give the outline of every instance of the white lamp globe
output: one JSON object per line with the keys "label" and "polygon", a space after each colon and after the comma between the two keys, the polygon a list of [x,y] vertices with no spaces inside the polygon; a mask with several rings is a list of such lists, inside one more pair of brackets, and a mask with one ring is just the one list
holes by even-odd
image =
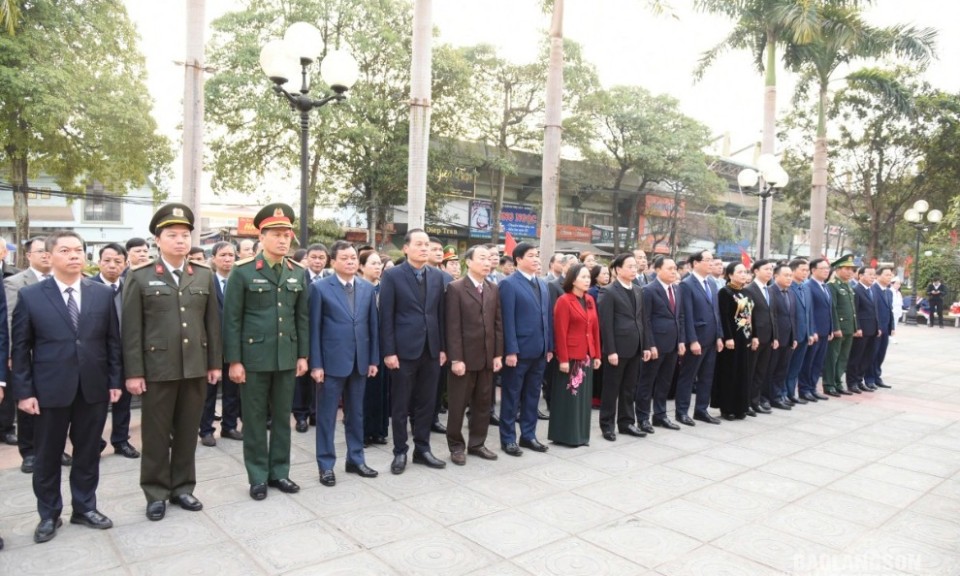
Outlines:
{"label": "white lamp globe", "polygon": [[737,179],[738,181],[738,185],[742,188],[749,188],[757,185],[759,177],[758,172],[752,169],[747,168],[739,172]]}
{"label": "white lamp globe", "polygon": [[943,218],[943,214],[939,209],[935,209],[928,212],[926,217],[928,221],[935,224],[940,222]]}
{"label": "white lamp globe", "polygon": [[929,209],[929,204],[924,200],[917,200],[913,206],[914,210],[921,213],[927,212]]}
{"label": "white lamp globe", "polygon": [[906,221],[913,223],[919,222],[920,218],[920,214],[915,208],[910,208],[905,211],[904,217]]}
{"label": "white lamp globe", "polygon": [[348,52],[341,50],[334,50],[327,53],[320,65],[321,77],[334,92],[342,93],[352,88],[359,76],[359,68],[357,62]]}
{"label": "white lamp globe", "polygon": [[259,60],[260,65],[265,74],[273,81],[278,84],[282,84],[291,79],[291,72],[295,70],[296,56],[291,52],[288,44],[284,40],[275,39],[266,43],[261,50]]}
{"label": "white lamp globe", "polygon": [[314,26],[306,22],[296,22],[289,27],[284,36],[284,41],[288,43],[293,54],[299,59],[301,64],[306,65],[311,63],[322,53],[324,46],[323,38],[321,32]]}

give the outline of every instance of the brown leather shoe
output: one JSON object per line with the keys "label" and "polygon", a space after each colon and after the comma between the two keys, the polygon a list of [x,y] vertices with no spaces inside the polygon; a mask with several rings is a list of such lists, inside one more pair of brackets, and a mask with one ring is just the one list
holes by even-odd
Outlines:
{"label": "brown leather shoe", "polygon": [[486,460],[497,460],[498,458],[497,454],[491,451],[484,446],[468,448],[468,454],[479,457]]}
{"label": "brown leather shoe", "polygon": [[466,456],[462,450],[458,450],[451,453],[451,461],[456,465],[463,466],[466,462]]}

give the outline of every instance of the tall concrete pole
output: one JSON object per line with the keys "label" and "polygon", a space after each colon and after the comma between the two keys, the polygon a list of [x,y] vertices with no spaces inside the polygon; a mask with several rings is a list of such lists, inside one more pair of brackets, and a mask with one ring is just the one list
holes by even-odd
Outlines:
{"label": "tall concrete pole", "polygon": [[200,202],[203,168],[204,73],[204,32],[205,0],[186,0],[186,55],[184,63],[185,76],[183,101],[184,105],[183,132],[183,177],[182,200],[195,213],[196,221],[192,237],[193,246],[199,245],[201,226]]}
{"label": "tall concrete pole", "polygon": [[428,166],[428,154],[430,137],[432,58],[432,0],[416,0],[414,10],[411,76],[410,119],[408,183],[408,229],[424,227],[425,219],[426,187]]}
{"label": "tall concrete pole", "polygon": [[563,0],[555,0],[550,31],[550,50],[546,92],[546,106],[542,168],[542,211],[540,225],[540,252],[544,265],[554,253],[556,245],[557,203],[559,191],[559,178],[562,125],[562,117],[563,65],[564,61],[563,46]]}

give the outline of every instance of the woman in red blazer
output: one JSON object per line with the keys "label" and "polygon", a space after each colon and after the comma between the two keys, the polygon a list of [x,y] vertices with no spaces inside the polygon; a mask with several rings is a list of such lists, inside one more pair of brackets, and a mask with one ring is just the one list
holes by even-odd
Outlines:
{"label": "woman in red blazer", "polygon": [[574,264],[568,271],[563,282],[564,294],[557,301],[554,311],[555,350],[560,372],[553,384],[548,438],[556,443],[572,446],[589,445],[591,418],[592,371],[600,367],[600,338],[596,302],[587,292],[591,285],[590,269],[582,264]]}

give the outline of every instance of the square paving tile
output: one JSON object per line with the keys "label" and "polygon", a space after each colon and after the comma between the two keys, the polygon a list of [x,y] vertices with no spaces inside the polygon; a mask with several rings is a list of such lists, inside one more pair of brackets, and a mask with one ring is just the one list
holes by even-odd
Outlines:
{"label": "square paving tile", "polygon": [[413,497],[400,501],[409,507],[443,526],[448,526],[504,510],[506,506],[495,501],[489,497],[465,487],[459,486]]}
{"label": "square paving tile", "polygon": [[879,531],[875,531],[868,534],[845,552],[845,556],[853,566],[861,566],[861,573],[892,574],[912,574],[918,576],[954,576],[960,573],[960,558],[955,551],[950,552],[897,535]]}
{"label": "square paving tile", "polygon": [[831,468],[800,461],[790,457],[776,460],[760,467],[760,470],[781,476],[786,478],[803,482],[817,486],[824,486],[829,485],[842,477],[844,473]]}
{"label": "square paving tile", "polygon": [[124,562],[133,563],[183,552],[195,548],[201,548],[225,541],[228,536],[203,512],[190,512],[168,507],[166,518],[158,522],[140,522],[133,524],[117,526],[105,532],[112,538]]}
{"label": "square paving tile", "polygon": [[620,476],[637,472],[643,468],[653,465],[653,462],[628,454],[618,446],[609,449],[587,452],[570,460],[570,462],[591,468],[612,476]]}
{"label": "square paving tile", "polygon": [[797,502],[800,506],[838,518],[873,528],[879,527],[896,514],[900,510],[893,506],[882,504],[859,497],[829,489],[819,490]]}
{"label": "square paving tile", "polygon": [[207,514],[225,532],[236,538],[242,538],[283,527],[308,521],[314,519],[314,514],[296,502],[300,494],[290,495],[283,494],[276,490],[270,490],[268,498],[262,501],[254,501],[248,497],[245,501],[210,509]]}
{"label": "square paving tile", "polygon": [[946,551],[956,554],[960,553],[960,522],[956,517],[952,519],[943,519],[907,510],[900,513],[879,530],[890,534],[915,540],[926,545],[936,546]]}
{"label": "square paving tile", "polygon": [[518,510],[544,522],[550,525],[559,527],[570,526],[576,526],[576,531],[582,531],[623,516],[623,512],[597,503],[587,498],[563,491],[557,495],[538,500],[519,507]]}
{"label": "square paving tile", "polygon": [[788,506],[768,515],[764,521],[764,525],[789,534],[839,550],[844,550],[869,530],[861,525],[807,509],[800,506]]}
{"label": "square paving tile", "polygon": [[439,525],[426,517],[416,512],[410,507],[398,502],[391,502],[362,508],[327,518],[328,523],[369,549],[404,538],[418,535],[439,529]]}
{"label": "square paving tile", "polygon": [[851,474],[830,484],[831,489],[853,495],[862,497],[869,500],[902,508],[919,498],[923,493],[918,491],[855,474]]}
{"label": "square paving tile", "polygon": [[315,576],[320,572],[325,576],[401,576],[401,573],[387,565],[372,552],[365,551],[340,557],[314,565],[284,573],[284,576]]}
{"label": "square paving tile", "polygon": [[477,544],[459,535],[445,531],[437,534],[424,534],[416,537],[400,540],[374,550],[374,554],[384,563],[389,565],[400,574],[407,576],[455,576],[464,575],[479,570],[496,562],[501,558]]}
{"label": "square paving tile", "polygon": [[665,487],[652,487],[640,485],[634,477],[618,477],[603,481],[572,491],[577,495],[587,498],[612,509],[618,510],[626,514],[631,514],[648,508],[677,496],[675,492]]}
{"label": "square paving tile", "polygon": [[575,462],[565,461],[556,461],[546,464],[526,469],[521,472],[547,485],[560,489],[570,489],[590,484],[611,477],[609,475],[591,468],[585,467]]}
{"label": "square paving tile", "polygon": [[380,477],[368,481],[340,482],[338,477],[338,484],[332,488],[317,484],[301,490],[297,497],[297,502],[318,517],[323,518],[378,504],[390,502],[391,498],[382,492],[370,486],[375,482],[384,481]]}
{"label": "square paving tile", "polygon": [[605,524],[581,533],[581,538],[597,546],[647,568],[651,568],[659,564],[684,555],[700,546],[701,542],[696,539],[663,527],[647,519],[642,515],[636,515]]}
{"label": "square paving tile", "polygon": [[745,524],[748,520],[719,511],[697,502],[693,502],[681,497],[657,505],[644,511],[638,515],[645,520],[694,538],[704,542],[708,542],[736,529]]}
{"label": "square paving tile", "polygon": [[363,548],[358,543],[346,536],[340,531],[323,521],[317,520],[311,522],[260,534],[239,542],[257,562],[271,574],[284,572],[300,568],[315,567],[327,561],[356,552]]}
{"label": "square paving tile", "polygon": [[856,471],[856,475],[919,491],[926,492],[940,484],[944,479],[933,475],[880,463],[871,463]]}
{"label": "square paving tile", "polygon": [[724,484],[737,488],[764,495],[774,499],[789,502],[795,501],[816,490],[818,488],[810,484],[759,470],[749,470],[727,480]]}
{"label": "square paving tile", "polygon": [[104,537],[103,533],[74,525],[75,530],[70,530],[65,522],[64,528],[59,529],[56,539],[43,545],[34,545],[31,540],[30,545],[2,551],[0,555],[0,574],[25,576],[57,574],[100,574],[123,566],[123,559],[112,545],[109,538]]}
{"label": "square paving tile", "polygon": [[507,510],[455,525],[451,528],[464,537],[505,558],[511,558],[567,536],[567,530],[577,530],[576,526],[553,526],[516,510]]}
{"label": "square paving tile", "polygon": [[663,465],[669,468],[673,468],[711,480],[716,481],[722,481],[749,469],[744,466],[709,457],[704,454],[692,454],[685,457],[673,460]]}
{"label": "square paving tile", "polygon": [[831,549],[802,538],[757,525],[748,525],[718,539],[712,544],[729,552],[744,556],[759,563],[789,574],[797,572],[804,562],[810,558],[823,557],[834,553]]}
{"label": "square paving tile", "polygon": [[747,558],[707,545],[696,549],[680,557],[658,565],[657,570],[658,574],[673,576],[783,576],[783,572],[755,562]]}
{"label": "square paving tile", "polygon": [[206,575],[215,576],[225,575],[248,576],[258,576],[268,574],[235,543],[222,542],[212,545],[188,550],[181,553],[169,555],[140,562],[130,566],[131,573],[136,576],[180,576],[187,574],[194,576]]}
{"label": "square paving tile", "polygon": [[495,501],[508,506],[516,506],[540,498],[546,497],[556,493],[555,489],[532,477],[521,472],[516,472],[509,474],[491,477],[481,478],[467,484],[467,487],[488,497]]}
{"label": "square paving tile", "polygon": [[783,502],[779,500],[723,484],[715,484],[687,495],[685,499],[703,505],[732,516],[748,520],[752,520],[765,515],[784,506]]}
{"label": "square paving tile", "polygon": [[552,576],[621,576],[643,572],[642,567],[620,556],[576,538],[568,538],[517,557],[514,562],[525,568],[533,574],[548,574]]}

